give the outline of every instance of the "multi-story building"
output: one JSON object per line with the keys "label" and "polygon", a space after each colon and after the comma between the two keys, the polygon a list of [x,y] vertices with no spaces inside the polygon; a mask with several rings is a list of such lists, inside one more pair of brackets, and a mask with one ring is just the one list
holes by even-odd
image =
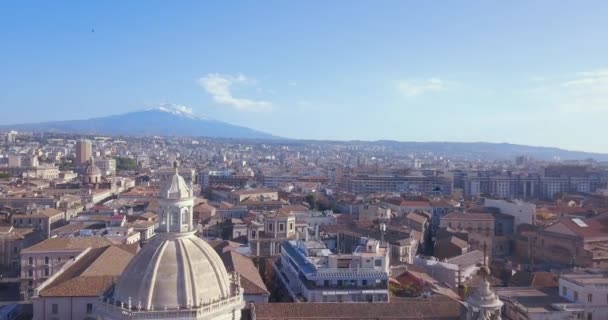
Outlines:
{"label": "multi-story building", "polygon": [[236,205],[248,200],[259,201],[277,201],[279,200],[278,196],[278,192],[268,189],[244,189],[242,190],[237,190],[230,193],[229,198],[230,202]]}
{"label": "multi-story building", "polygon": [[[484,262],[484,253],[478,250],[475,250],[443,261],[439,261],[435,258],[431,259],[426,259],[422,257],[418,256],[414,258],[414,264],[421,267],[425,268],[429,274],[439,281],[446,284],[452,288],[455,288],[471,280]],[[488,264],[486,260],[484,264]]]}
{"label": "multi-story building", "polygon": [[0,226],[0,269],[15,271],[19,271],[20,265],[20,254],[21,250],[28,247],[41,240],[40,233],[35,232],[33,228],[17,228],[10,225]]}
{"label": "multi-story building", "polygon": [[584,272],[580,273],[576,273],[562,274],[558,280],[559,286],[559,296],[569,301],[566,303],[560,304],[557,306],[561,309],[575,311],[581,313],[582,319],[593,320],[604,320],[608,319],[608,276],[606,273],[592,272]]}
{"label": "multi-story building", "polygon": [[389,250],[385,247],[380,245],[379,241],[371,239],[364,239],[352,254],[332,254],[320,240],[307,240],[287,241],[282,244],[281,256],[275,265],[277,277],[292,299],[297,302],[389,302],[389,296],[388,284],[390,265]]}
{"label": "multi-story building", "polygon": [[25,210],[31,207],[40,207],[57,208],[59,205],[59,200],[49,196],[20,196],[22,195],[14,196],[9,195],[7,196],[0,196],[0,206],[5,206],[10,207],[14,209]]}
{"label": "multi-story building", "polygon": [[605,226],[607,217],[600,216],[587,219],[575,218],[562,219],[550,225],[535,231],[520,235],[517,239],[517,254],[521,257],[539,262],[543,261],[566,266],[575,266],[599,268],[608,267],[608,234],[605,230]]}
{"label": "multi-story building", "polygon": [[464,178],[464,187],[465,195],[470,196],[488,195],[500,198],[551,198],[560,193],[590,193],[602,188],[605,188],[607,183],[605,176],[597,170],[582,166],[549,166],[539,173],[520,173],[489,171],[471,172]]}
{"label": "multi-story building", "polygon": [[103,176],[112,176],[116,174],[116,160],[112,158],[99,158],[94,160],[94,164],[99,168]]}
{"label": "multi-story building", "polygon": [[491,207],[499,209],[500,213],[506,214],[514,217],[514,223],[516,227],[522,224],[535,224],[536,211],[536,207],[534,204],[518,200],[507,201],[507,200],[484,199],[484,207]]}
{"label": "multi-story building", "polygon": [[53,208],[37,208],[35,209],[29,210],[24,214],[15,214],[11,216],[11,225],[18,228],[32,228],[35,230],[39,230],[46,238],[50,237],[50,230],[66,223],[65,211],[58,210]]}
{"label": "multi-story building", "polygon": [[112,243],[104,237],[93,236],[91,237],[79,237],[51,238],[43,241],[21,251],[21,293],[23,298],[27,300],[33,293],[33,289],[51,277],[61,269],[65,263],[73,259],[84,251],[91,248],[99,248],[111,245]]}
{"label": "multi-story building", "polygon": [[580,272],[562,274],[558,279],[559,287],[541,288],[525,287],[503,288],[496,288],[496,292],[504,304],[503,318],[510,320],[565,320],[572,319],[595,320],[608,320],[608,278],[605,272],[589,271],[578,271]]}
{"label": "multi-story building", "polygon": [[392,210],[386,205],[382,203],[366,203],[358,206],[358,211],[357,219],[361,221],[389,220],[391,218],[391,214]]}
{"label": "multi-story building", "polygon": [[202,190],[205,190],[212,186],[220,185],[241,188],[246,186],[254,177],[253,171],[218,170],[208,170],[210,171],[201,172],[199,175],[199,181]]}
{"label": "multi-story building", "polygon": [[87,163],[91,160],[92,156],[92,144],[91,140],[86,139],[82,139],[77,141],[75,148],[76,157],[75,158],[75,164],[78,165],[83,165]]}
{"label": "multi-story building", "polygon": [[78,320],[87,319],[98,319],[95,313],[94,306],[98,301],[100,296],[111,287],[131,260],[134,254],[116,246],[108,246],[100,248],[88,248],[66,263],[55,275],[45,280],[35,289],[31,298],[33,306],[33,319],[37,320],[52,319]]}
{"label": "multi-story building", "polygon": [[453,177],[448,174],[436,173],[432,175],[411,175],[407,176],[397,175],[359,175],[348,178],[347,183],[348,191],[354,193],[361,193],[365,194],[369,193],[386,192],[433,195],[451,195],[453,187]]}
{"label": "multi-story building", "polygon": [[484,212],[453,212],[443,217],[440,222],[440,228],[448,228],[457,231],[463,231],[468,233],[468,240],[471,250],[483,250],[485,245],[489,251],[491,250],[495,233],[495,219],[492,214]]}
{"label": "multi-story building", "polygon": [[271,212],[263,217],[263,221],[259,222],[255,221],[248,225],[247,230],[247,236],[249,245],[254,256],[261,256],[265,257],[279,255],[281,243],[287,240],[296,238],[296,220],[295,215],[286,209],[280,209],[275,212]]}

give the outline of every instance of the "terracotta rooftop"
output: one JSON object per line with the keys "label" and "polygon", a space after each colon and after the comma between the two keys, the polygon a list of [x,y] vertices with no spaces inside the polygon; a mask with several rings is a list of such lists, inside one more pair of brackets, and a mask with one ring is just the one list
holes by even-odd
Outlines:
{"label": "terracotta rooftop", "polygon": [[244,294],[252,294],[269,295],[269,291],[265,285],[258,270],[251,259],[233,250],[229,250],[222,253],[221,257],[228,272],[236,271],[237,273],[241,275],[241,283],[244,290]]}
{"label": "terracotta rooftop", "polygon": [[47,239],[37,244],[23,250],[22,253],[38,252],[60,250],[83,250],[90,247],[93,248],[98,248],[111,245],[111,242],[107,238],[96,236],[92,236],[90,237],[77,237],[55,238]]}
{"label": "terracotta rooftop", "polygon": [[255,305],[255,315],[257,320],[300,319],[355,319],[364,320],[381,319],[459,319],[461,312],[461,305],[459,302],[445,298],[440,299],[430,299],[422,300],[418,299],[406,302],[402,301],[395,303],[272,303]]}
{"label": "terracotta rooftop", "polygon": [[570,235],[573,236],[577,236],[584,239],[589,240],[596,238],[608,238],[608,217],[604,216],[588,219],[563,219],[545,228],[545,231]]}
{"label": "terracotta rooftop", "polygon": [[494,218],[491,214],[487,213],[473,212],[453,212],[444,216],[442,219],[449,220],[449,219],[466,220],[486,220],[490,221],[494,220]]}
{"label": "terracotta rooftop", "polygon": [[557,287],[558,283],[555,275],[550,272],[536,272],[532,273],[527,271],[517,271],[511,278],[509,282],[509,286],[514,287]]}
{"label": "terracotta rooftop", "polygon": [[50,283],[39,292],[39,296],[44,297],[96,297],[108,289],[115,282],[134,255],[116,246],[109,246],[102,248],[98,248],[92,249],[73,264],[65,269]]}

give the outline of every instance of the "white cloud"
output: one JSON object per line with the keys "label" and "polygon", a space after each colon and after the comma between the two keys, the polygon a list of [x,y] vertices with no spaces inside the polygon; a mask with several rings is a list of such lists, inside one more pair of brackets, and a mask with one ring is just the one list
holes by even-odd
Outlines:
{"label": "white cloud", "polygon": [[228,105],[238,110],[253,111],[266,111],[272,109],[272,103],[267,101],[259,100],[255,100],[244,98],[238,98],[234,96],[231,90],[234,85],[250,85],[255,82],[242,74],[232,75],[219,74],[215,73],[210,73],[198,79],[198,84],[202,87],[212,96],[213,100],[219,104]]}
{"label": "white cloud", "polygon": [[560,82],[544,90],[551,98],[555,100],[559,111],[563,113],[573,114],[574,113],[605,113],[608,109],[608,69],[600,69],[592,71],[580,72],[576,74],[568,76]]}
{"label": "white cloud", "polygon": [[408,97],[412,97],[417,96],[431,92],[436,92],[444,90],[447,87],[444,81],[438,78],[430,78],[425,80],[419,81],[397,81],[397,90],[403,94]]}

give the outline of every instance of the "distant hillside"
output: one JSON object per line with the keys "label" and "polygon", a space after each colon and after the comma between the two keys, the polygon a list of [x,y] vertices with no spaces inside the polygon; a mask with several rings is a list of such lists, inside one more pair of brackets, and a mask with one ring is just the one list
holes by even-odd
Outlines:
{"label": "distant hillside", "polygon": [[251,129],[201,117],[174,109],[161,107],[158,108],[104,117],[81,120],[60,121],[37,123],[6,125],[0,126],[0,130],[9,130],[89,134],[150,136],[154,135],[163,136],[198,136],[226,138],[271,139],[279,138],[270,134]]}
{"label": "distant hillside", "polygon": [[466,158],[470,160],[478,159],[493,160],[504,160],[508,159],[512,160],[518,156],[528,156],[540,160],[554,160],[558,158],[562,160],[580,160],[593,159],[599,161],[608,161],[608,154],[565,150],[559,148],[530,146],[505,143],[469,142],[407,142],[387,140],[375,141],[316,141],[294,140],[289,142],[291,144],[318,144],[345,143],[355,146],[359,145],[374,146],[384,148],[388,151],[398,151],[404,153],[414,153],[419,155],[425,153],[429,153],[451,157]]}
{"label": "distant hillside", "polygon": [[377,141],[378,144],[399,148],[403,150],[416,150],[419,152],[426,150],[435,154],[448,154],[482,158],[487,159],[512,159],[518,156],[528,156],[536,159],[547,160],[553,160],[557,158],[564,160],[577,160],[594,159],[598,161],[608,161],[608,154],[574,151],[550,147],[542,147],[503,143],[469,142],[407,142],[385,141]]}
{"label": "distant hillside", "polygon": [[608,154],[571,151],[557,148],[520,145],[506,143],[464,142],[403,142],[386,140],[380,141],[328,141],[288,140],[267,133],[198,116],[181,110],[167,107],[158,108],[84,120],[78,120],[9,125],[0,125],[0,130],[8,130],[105,135],[146,136],[197,136],[215,138],[248,139],[274,139],[277,143],[297,145],[302,144],[326,144],[337,143],[355,145],[373,145],[386,148],[390,150],[419,154],[424,153],[471,159],[513,159],[517,156],[529,156],[536,159],[551,160],[558,158],[564,160],[582,160],[591,158],[600,161],[608,161]]}

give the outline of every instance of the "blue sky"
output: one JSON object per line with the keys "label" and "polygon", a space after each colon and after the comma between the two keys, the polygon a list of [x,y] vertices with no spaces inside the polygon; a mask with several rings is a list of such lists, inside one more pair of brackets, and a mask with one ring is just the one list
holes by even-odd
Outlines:
{"label": "blue sky", "polygon": [[194,113],[292,138],[424,141],[474,141],[507,142],[608,153],[608,1],[206,1],[2,1],[0,5],[0,124],[88,118],[171,104],[190,109]]}

